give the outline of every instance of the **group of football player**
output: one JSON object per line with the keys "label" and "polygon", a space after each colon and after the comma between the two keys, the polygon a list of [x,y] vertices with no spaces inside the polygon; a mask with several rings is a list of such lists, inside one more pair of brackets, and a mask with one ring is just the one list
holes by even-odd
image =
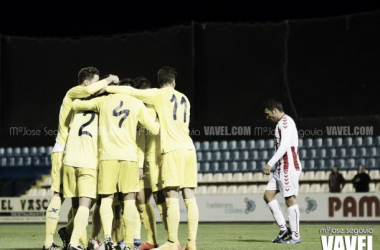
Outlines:
{"label": "group of football player", "polygon": [[[78,249],[100,249],[113,250],[118,247],[122,250],[143,249],[182,250],[178,238],[178,228],[180,220],[179,197],[181,193],[187,209],[188,239],[183,248],[185,250],[195,250],[199,216],[198,207],[195,196],[195,189],[197,185],[197,165],[196,154],[193,142],[189,135],[190,102],[184,94],[175,90],[177,74],[176,70],[170,67],[162,67],[158,72],[158,84],[160,88],[152,88],[149,80],[144,77],[132,79],[128,78],[120,81],[118,76],[112,74],[99,80],[99,72],[94,66],[80,69],[78,76],[78,85],[68,90],[64,98],[59,113],[58,135],[51,154],[52,164],[52,189],[54,193],[46,212],[46,236],[43,250]],[[58,223],[61,206],[65,198],[71,198],[72,206],[69,212],[67,225],[58,231],[63,241],[63,247],[56,245],[53,239]],[[167,234],[167,241],[160,246],[157,241],[157,233],[155,212],[150,202],[153,196]],[[87,228],[90,210],[93,206],[91,239],[87,240]],[[141,223],[147,231],[147,240],[141,243]],[[104,241],[100,241],[98,237],[102,228],[104,233]]]}

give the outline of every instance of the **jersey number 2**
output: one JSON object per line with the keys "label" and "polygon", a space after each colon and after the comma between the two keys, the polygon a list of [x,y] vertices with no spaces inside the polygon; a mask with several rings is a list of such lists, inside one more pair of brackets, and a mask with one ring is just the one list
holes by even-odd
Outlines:
{"label": "jersey number 2", "polygon": [[84,134],[89,136],[92,137],[92,134],[91,133],[87,131],[83,131],[84,128],[89,125],[94,121],[95,117],[95,113],[92,111],[85,111],[83,114],[83,116],[86,116],[87,114],[91,114],[91,116],[90,120],[83,124],[80,128],[78,134],[78,136],[80,136]]}
{"label": "jersey number 2", "polygon": [[[173,115],[173,119],[176,120],[177,120],[177,110],[178,104],[176,96],[173,93],[171,100],[169,101],[174,102]],[[183,104],[184,106],[184,121],[186,124],[186,117],[187,107],[187,103],[186,99],[182,96],[180,104]]]}
{"label": "jersey number 2", "polygon": [[119,124],[119,128],[123,127],[122,126],[123,121],[128,117],[130,111],[129,109],[125,109],[120,111],[118,111],[123,105],[123,101],[120,101],[120,103],[113,111],[113,116],[117,117],[123,114],[125,115],[120,119]]}

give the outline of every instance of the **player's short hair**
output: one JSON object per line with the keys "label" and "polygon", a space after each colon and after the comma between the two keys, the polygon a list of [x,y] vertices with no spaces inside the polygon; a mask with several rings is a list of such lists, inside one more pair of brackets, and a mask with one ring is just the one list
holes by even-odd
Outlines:
{"label": "player's short hair", "polygon": [[139,89],[147,89],[151,88],[151,83],[146,77],[140,76],[142,77],[138,77],[134,79],[134,88]]}
{"label": "player's short hair", "polygon": [[170,83],[177,78],[177,73],[175,69],[167,66],[163,66],[158,72],[158,82],[159,86],[161,86],[167,83]]}
{"label": "player's short hair", "polygon": [[118,85],[121,86],[132,86],[132,88],[135,84],[134,80],[131,78],[125,78],[121,80],[120,80]]}
{"label": "player's short hair", "polygon": [[283,112],[283,108],[281,102],[275,99],[270,99],[266,101],[265,101],[262,106],[263,109],[266,109],[271,110],[276,109],[281,112]]}
{"label": "player's short hair", "polygon": [[81,69],[78,74],[78,83],[79,85],[83,83],[86,80],[92,80],[94,76],[95,75],[99,75],[99,70],[93,67],[86,67]]}

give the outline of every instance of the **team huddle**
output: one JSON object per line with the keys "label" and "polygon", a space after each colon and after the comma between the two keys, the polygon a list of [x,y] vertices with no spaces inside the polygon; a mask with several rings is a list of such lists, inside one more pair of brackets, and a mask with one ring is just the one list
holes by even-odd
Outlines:
{"label": "team huddle", "polygon": [[[96,68],[88,67],[80,70],[78,76],[78,86],[71,88],[66,94],[60,109],[58,135],[52,151],[52,189],[54,193],[46,212],[46,236],[43,250],[80,249],[98,250],[102,249],[113,250],[117,247],[123,250],[137,249],[186,250],[196,250],[196,240],[199,217],[198,207],[195,196],[195,189],[197,185],[197,162],[194,144],[189,135],[190,103],[185,95],[175,90],[177,73],[172,67],[162,67],[158,72],[158,83],[160,88],[150,88],[150,81],[144,77],[120,80],[116,75],[110,75],[99,81],[99,72]],[[277,164],[277,168],[265,191],[264,198],[280,229],[279,235],[272,241],[278,243],[301,243],[299,231],[299,210],[295,198],[298,194],[298,179],[302,168],[298,155],[298,134],[294,121],[284,113],[280,102],[272,99],[264,103],[263,108],[267,118],[277,123],[275,139],[277,152],[263,169],[263,174],[270,174],[270,170]],[[58,221],[60,208],[65,198],[72,198],[72,207],[69,212],[67,225],[58,231],[63,243],[63,247],[57,246],[53,241]],[[187,210],[188,240],[182,249],[178,237],[178,228],[180,220],[179,199],[180,190]],[[157,239],[156,220],[154,210],[150,202],[152,195],[160,213],[162,223],[167,233],[167,241],[159,246]],[[278,202],[274,197],[278,192],[282,193],[288,207],[290,228],[287,227]],[[91,237],[87,239],[87,228],[90,210],[94,206]],[[147,232],[147,239],[142,244],[140,233],[142,223]],[[98,236],[102,228],[104,233],[104,241],[100,242]]]}
{"label": "team huddle", "polygon": [[[196,237],[198,225],[198,208],[195,197],[195,189],[197,185],[197,163],[194,145],[189,133],[190,103],[186,96],[174,89],[177,73],[173,68],[163,67],[158,72],[158,82],[161,89],[150,89],[150,82],[144,77],[119,81],[117,76],[111,75],[100,81],[97,68],[89,67],[80,70],[78,77],[79,86],[69,89],[63,101],[59,116],[59,132],[52,153],[52,188],[54,193],[46,213],[46,237],[43,249],[101,249],[112,250],[117,246],[124,250],[133,249],[182,249],[178,239],[178,228],[180,216],[178,196],[181,190],[188,213],[188,240],[183,249],[196,249]],[[61,205],[65,198],[72,198],[72,208],[69,213],[67,226],[57,231],[65,244],[62,248],[53,243],[53,237],[56,230]],[[168,241],[159,247],[157,241],[155,213],[150,202],[152,194],[155,200],[167,233]],[[88,241],[86,228],[88,223],[89,211],[95,202],[91,237]],[[142,222],[147,231],[147,241],[141,244],[140,232]],[[97,238],[102,227],[105,241],[101,243]]]}

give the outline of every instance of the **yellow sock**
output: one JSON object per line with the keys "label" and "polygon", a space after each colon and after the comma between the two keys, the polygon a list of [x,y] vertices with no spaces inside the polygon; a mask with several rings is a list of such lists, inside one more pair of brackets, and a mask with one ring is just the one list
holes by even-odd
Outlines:
{"label": "yellow sock", "polygon": [[53,242],[53,238],[55,233],[59,218],[59,214],[61,206],[61,198],[57,196],[53,196],[46,211],[46,230],[45,247],[46,249],[50,247],[51,246]]}
{"label": "yellow sock", "polygon": [[146,204],[138,204],[139,208],[142,222],[147,232],[147,242],[154,245],[157,245],[157,240],[156,221],[156,217],[152,206],[150,202]]}
{"label": "yellow sock", "polygon": [[162,204],[157,204],[157,207],[160,213],[160,215],[162,222],[163,225],[165,230],[167,231],[167,222],[166,217],[167,219],[167,210],[166,203],[160,203]]}
{"label": "yellow sock", "polygon": [[[72,215],[70,217],[70,222],[69,220],[66,226],[66,229],[65,230],[67,234],[71,235],[73,231],[74,225],[74,220],[78,210],[78,208],[71,208],[70,210]],[[69,215],[68,216],[69,218]]]}
{"label": "yellow sock", "polygon": [[184,199],[184,202],[186,206],[187,210],[187,214],[188,232],[188,241],[193,242],[197,241],[196,240],[198,226],[199,216],[199,212],[196,200],[195,198],[190,198],[192,199]]}
{"label": "yellow sock", "polygon": [[143,216],[137,207],[136,207],[138,214],[138,215],[135,219],[135,224],[136,222],[135,226],[134,235],[134,239],[141,239],[141,230],[142,216]]}
{"label": "yellow sock", "polygon": [[125,226],[125,237],[124,241],[128,247],[132,248],[134,247],[133,240],[136,224],[136,220],[139,220],[139,213],[138,213],[136,205],[135,200],[125,200],[124,203],[124,210],[123,218]]}
{"label": "yellow sock", "polygon": [[[80,240],[80,242],[85,248],[86,249],[88,245],[87,229],[87,226],[82,233]],[[87,223],[88,225],[88,222]]]}
{"label": "yellow sock", "polygon": [[71,236],[70,243],[71,244],[75,246],[77,246],[78,245],[80,240],[86,229],[88,222],[89,212],[89,208],[82,206],[80,206],[74,219],[74,228]]}
{"label": "yellow sock", "polygon": [[167,212],[167,216],[168,236],[168,240],[175,243],[178,242],[178,230],[180,218],[179,204],[179,200],[175,198],[166,198]]}
{"label": "yellow sock", "polygon": [[91,239],[96,239],[101,230],[102,225],[101,222],[100,214],[99,209],[100,211],[100,207],[97,203],[94,208],[93,214],[92,217],[92,228]]}
{"label": "yellow sock", "polygon": [[102,226],[103,226],[104,236],[106,238],[111,237],[112,229],[113,213],[112,204],[113,200],[109,198],[102,198],[101,202],[100,211]]}

